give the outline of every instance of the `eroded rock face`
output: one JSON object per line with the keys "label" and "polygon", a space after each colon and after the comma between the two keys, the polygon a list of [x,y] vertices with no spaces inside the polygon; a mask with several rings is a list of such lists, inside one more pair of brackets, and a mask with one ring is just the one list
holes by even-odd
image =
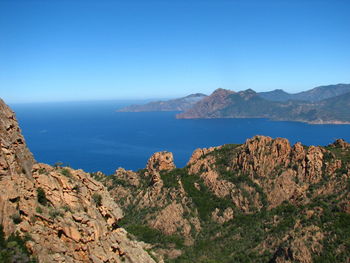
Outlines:
{"label": "eroded rock face", "polygon": [[225,223],[233,219],[234,217],[234,213],[233,209],[229,207],[230,208],[226,208],[222,213],[222,215],[219,215],[220,211],[220,209],[216,208],[212,213],[212,219],[216,222],[220,223],[221,224]]}
{"label": "eroded rock face", "polygon": [[[346,143],[341,141],[327,147],[304,146],[300,143],[291,146],[286,139],[257,136],[247,140],[243,145],[229,145],[195,150],[186,167],[182,169],[169,168],[169,172],[160,172],[157,158],[151,158],[146,170],[138,174],[141,188],[116,186],[112,192],[114,197],[129,200],[125,203],[142,218],[136,223],[157,229],[166,235],[182,235],[189,246],[197,242],[204,242],[212,239],[224,246],[220,239],[231,235],[224,228],[232,226],[240,228],[246,216],[248,222],[253,218],[262,224],[262,234],[267,237],[254,247],[248,248],[260,255],[267,252],[272,254],[267,262],[313,262],[314,257],[322,253],[325,240],[329,237],[321,225],[317,225],[323,213],[317,202],[318,198],[334,198],[335,211],[349,213],[349,203],[350,195],[347,190],[350,170],[346,160],[350,157]],[[229,239],[229,242],[248,242],[245,231]],[[170,257],[174,256],[173,250],[168,247],[157,251]],[[132,201],[126,197],[125,192],[135,197]],[[312,224],[305,220],[303,214],[309,219],[314,220]],[[130,179],[124,179],[131,186]],[[207,229],[210,236],[204,236]],[[344,247],[338,251],[344,254]],[[154,175],[158,176],[158,181],[154,180]],[[331,147],[335,147],[334,151],[329,151]],[[216,224],[223,225],[220,229]],[[201,235],[206,237],[201,240]]]}
{"label": "eroded rock face", "polygon": [[[274,139],[264,136],[256,136],[247,140],[245,144],[238,146],[229,158],[225,158],[225,163],[218,165],[219,158],[215,151],[224,148],[220,147],[205,149],[197,149],[193,154],[188,164],[188,169],[190,174],[197,175],[201,177],[208,188],[217,196],[221,198],[231,196],[233,203],[243,211],[249,212],[253,206],[259,209],[263,206],[260,193],[243,182],[239,183],[242,185],[239,190],[234,182],[236,177],[241,178],[248,177],[251,184],[255,184],[263,190],[267,197],[267,201],[270,209],[276,207],[286,200],[294,203],[307,202],[306,194],[310,185],[316,184],[322,180],[323,176],[332,176],[336,171],[342,167],[342,162],[334,157],[332,153],[326,151],[324,148],[315,146],[305,147],[298,142],[292,147],[287,139],[279,138]],[[342,140],[338,140],[330,146],[346,149],[349,145]],[[328,183],[328,192],[333,191],[337,186]],[[242,193],[242,189],[250,194],[250,200],[246,199]],[[325,160],[325,154],[333,157],[329,160]],[[222,177],[222,173],[227,173],[229,177]],[[345,203],[343,207],[348,207]]]}
{"label": "eroded rock face", "polygon": [[334,143],[329,146],[335,147],[339,147],[343,149],[347,149],[350,148],[350,144],[346,142],[342,139],[337,139]]}
{"label": "eroded rock face", "polygon": [[282,138],[278,138],[274,140],[272,138],[263,136],[256,136],[251,139],[248,139],[244,145],[243,143],[241,150],[234,161],[235,168],[239,169],[244,173],[248,173],[251,175],[255,174],[260,177],[265,177],[269,176],[276,166],[286,167],[290,164],[290,159],[291,147],[288,140]]}
{"label": "eroded rock face", "polygon": [[171,170],[177,167],[175,166],[174,162],[173,155],[171,152],[162,151],[164,152],[158,152],[153,154],[148,161],[146,169],[151,173],[158,173],[161,171]]}
{"label": "eroded rock face", "polygon": [[31,168],[35,161],[31,153],[28,149],[17,122],[14,112],[0,99],[0,177],[2,176],[14,174],[26,174],[29,178],[31,174]]}
{"label": "eroded rock face", "polygon": [[88,174],[80,170],[74,170],[67,167],[53,167],[43,164],[36,164],[24,141],[13,112],[0,100],[0,137],[1,141],[0,164],[0,222],[3,226],[6,235],[17,231],[20,235],[30,234],[31,240],[27,242],[28,249],[42,262],[92,262],[96,263],[105,262],[155,262],[143,248],[141,243],[129,240],[125,231],[118,225],[118,221],[123,217],[122,209],[114,202],[106,188],[101,183],[96,181]]}
{"label": "eroded rock face", "polygon": [[[193,233],[199,232],[201,228],[201,223],[197,216],[191,213],[192,202],[187,195],[180,181],[175,180],[176,186],[172,188],[167,187],[167,182],[163,182],[162,175],[166,172],[173,172],[172,178],[177,176],[172,153],[166,152],[160,152],[152,155],[147,164],[146,168],[137,173],[118,169],[114,175],[106,177],[105,183],[110,190],[111,195],[115,198],[116,202],[120,203],[127,213],[137,213],[137,211],[144,211],[145,217],[141,217],[133,223],[149,227],[160,231],[166,235],[173,235],[180,236],[183,240],[185,245],[193,245]],[[156,253],[160,256],[159,261],[164,257],[173,258],[181,255],[181,251],[177,250],[172,246],[166,248],[155,248]],[[134,182],[139,183],[137,187]]]}
{"label": "eroded rock face", "polygon": [[152,179],[152,184],[158,188],[162,186],[162,181],[159,173],[162,171],[167,171],[176,168],[175,164],[174,163],[173,154],[169,152],[164,151],[162,152],[158,152],[153,154],[148,161],[146,168],[149,174],[151,175]]}

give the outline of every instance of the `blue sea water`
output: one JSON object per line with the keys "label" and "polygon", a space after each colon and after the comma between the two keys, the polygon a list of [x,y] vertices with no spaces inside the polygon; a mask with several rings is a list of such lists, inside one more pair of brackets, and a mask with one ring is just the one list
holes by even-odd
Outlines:
{"label": "blue sea water", "polygon": [[132,102],[108,101],[102,102],[76,102],[54,103],[16,104],[10,105],[15,111],[27,143],[37,161],[52,164],[59,161],[74,168],[81,168],[88,172],[101,171],[109,174],[119,167],[135,170],[145,167],[148,159],[154,152],[166,150],[173,152],[176,164],[179,168],[184,166],[195,149],[201,147],[208,147],[231,143],[243,143],[246,139],[256,135],[267,135],[273,137],[285,137],[293,143],[299,141],[307,145],[326,145],[338,138],[343,138],[350,142],[350,125],[312,125],[295,122],[276,122],[264,119],[213,119],[179,120],[175,118],[176,112],[162,112],[130,113],[116,112],[117,109]]}

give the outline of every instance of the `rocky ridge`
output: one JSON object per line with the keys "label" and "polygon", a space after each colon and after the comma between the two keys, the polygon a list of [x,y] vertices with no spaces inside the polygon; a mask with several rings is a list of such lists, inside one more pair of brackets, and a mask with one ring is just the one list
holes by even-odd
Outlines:
{"label": "rocky ridge", "polygon": [[96,181],[88,174],[80,170],[74,170],[68,167],[54,167],[44,164],[36,163],[26,145],[17,123],[14,113],[6,106],[4,102],[0,101],[0,196],[0,222],[6,236],[15,233],[26,238],[26,245],[30,253],[34,255],[40,262],[92,262],[96,263],[109,262],[155,262],[145,250],[147,245],[129,239],[128,233],[117,224],[123,216],[122,210],[113,200],[104,185]]}
{"label": "rocky ridge", "polygon": [[[136,172],[119,169],[116,174],[103,179],[111,194],[130,216],[125,226],[139,238],[151,243],[166,262],[207,262],[211,260],[215,262],[320,262],[320,258],[334,258],[333,262],[347,262],[350,258],[347,248],[346,237],[350,230],[345,222],[350,223],[350,195],[348,190],[350,186],[350,145],[341,139],[326,147],[313,146],[307,147],[298,143],[292,146],[286,139],[255,136],[241,145],[226,145],[204,149],[196,149],[186,167],[180,169],[170,164],[164,171],[149,168]],[[159,163],[167,157],[172,164],[172,156],[168,153],[157,153],[150,158],[149,164]],[[155,172],[159,175],[155,183],[149,172]],[[135,177],[139,183],[138,187],[134,186]]]}

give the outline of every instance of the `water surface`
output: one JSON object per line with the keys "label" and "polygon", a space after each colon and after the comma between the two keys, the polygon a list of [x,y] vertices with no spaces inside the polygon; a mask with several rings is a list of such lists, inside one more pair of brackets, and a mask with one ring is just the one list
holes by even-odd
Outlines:
{"label": "water surface", "polygon": [[84,102],[17,104],[10,105],[15,111],[27,143],[37,161],[51,164],[60,161],[75,168],[81,168],[89,172],[102,171],[109,174],[119,167],[135,170],[145,167],[148,159],[154,152],[166,150],[173,152],[176,164],[179,168],[184,166],[195,149],[201,147],[208,147],[231,143],[243,143],[246,139],[258,134],[274,137],[286,137],[293,143],[299,141],[307,145],[326,145],[338,138],[343,138],[350,142],[350,125],[313,125],[295,122],[276,122],[263,119],[215,119],[181,120],[174,119],[176,112],[160,112],[132,113],[116,112],[117,109],[132,102],[106,101],[104,102]]}

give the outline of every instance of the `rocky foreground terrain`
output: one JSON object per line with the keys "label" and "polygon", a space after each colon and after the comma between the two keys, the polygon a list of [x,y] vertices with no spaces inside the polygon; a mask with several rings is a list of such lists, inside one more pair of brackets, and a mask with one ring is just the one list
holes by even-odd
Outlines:
{"label": "rocky foreground terrain", "polygon": [[14,113],[0,100],[0,222],[2,226],[0,230],[0,262],[66,262],[92,262],[96,263],[109,262],[155,262],[146,250],[145,244],[131,240],[125,230],[119,227],[119,222],[123,215],[122,209],[114,202],[106,188],[82,170],[74,170],[69,168],[57,167],[36,163],[32,155],[26,146],[25,141],[20,131]]}
{"label": "rocky foreground terrain", "polygon": [[153,245],[153,250],[168,262],[327,262],[350,262],[350,145],[341,139],[326,147],[305,146],[298,143],[292,146],[286,139],[255,136],[242,145],[227,145],[205,149],[196,149],[185,168],[175,168],[172,154],[168,152],[155,153],[148,163],[146,169],[136,172],[119,169],[111,176],[96,175],[108,188],[112,196],[122,207],[126,215],[120,224],[137,237]]}
{"label": "rocky foreground terrain", "polygon": [[149,160],[145,169],[134,172],[120,168],[112,175],[107,176],[99,172],[90,174],[67,167],[45,165],[37,163],[26,146],[13,112],[1,100],[0,105],[0,225],[0,262],[211,262],[303,262],[350,262],[350,145],[341,139],[326,147],[305,146],[298,143],[292,146],[286,139],[257,136],[240,145],[228,145],[196,150],[185,168],[175,168],[172,154],[168,152],[155,153]]}

